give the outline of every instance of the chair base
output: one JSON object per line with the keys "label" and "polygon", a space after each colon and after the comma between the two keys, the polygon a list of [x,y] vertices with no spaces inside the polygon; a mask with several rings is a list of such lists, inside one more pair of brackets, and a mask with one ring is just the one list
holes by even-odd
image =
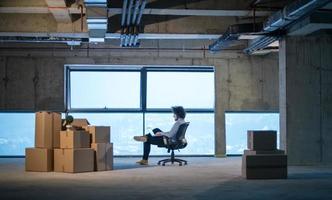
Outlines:
{"label": "chair base", "polygon": [[169,159],[165,159],[158,161],[158,165],[162,164],[162,166],[165,166],[165,164],[170,162],[170,163],[174,164],[174,162],[179,163],[179,167],[180,166],[184,165],[182,164],[187,165],[187,161],[185,160],[175,158],[171,159],[173,158],[167,158]]}

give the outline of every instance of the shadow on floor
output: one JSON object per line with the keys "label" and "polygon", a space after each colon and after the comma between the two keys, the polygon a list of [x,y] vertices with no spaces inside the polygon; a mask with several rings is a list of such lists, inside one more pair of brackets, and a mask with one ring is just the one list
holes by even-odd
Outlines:
{"label": "shadow on floor", "polygon": [[157,165],[150,164],[148,165],[141,165],[134,163],[118,163],[114,164],[114,170],[122,170],[131,169],[146,168],[156,167]]}
{"label": "shadow on floor", "polygon": [[332,181],[332,173],[326,172],[311,172],[309,173],[297,173],[289,174],[288,179],[301,180],[305,180],[322,179],[320,180],[325,179],[331,179]]}
{"label": "shadow on floor", "polygon": [[213,200],[224,199],[249,200],[249,199],[264,200],[268,199],[271,200],[277,199],[288,200],[300,199],[305,200],[309,199],[332,200],[332,173],[312,172],[306,173],[293,173],[289,174],[288,179],[273,179],[269,180],[265,179],[257,180],[250,180],[240,177],[221,183],[202,193],[195,195],[195,199],[200,200],[206,200],[215,199]]}

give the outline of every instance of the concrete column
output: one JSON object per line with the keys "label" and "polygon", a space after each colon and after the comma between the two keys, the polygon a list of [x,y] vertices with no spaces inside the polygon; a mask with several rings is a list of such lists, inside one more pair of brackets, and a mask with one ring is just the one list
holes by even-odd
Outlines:
{"label": "concrete column", "polygon": [[225,69],[227,69],[228,62],[217,62],[215,68],[215,156],[218,157],[222,157],[226,156],[226,142],[225,121],[225,99],[227,94],[224,93],[225,90],[223,89],[225,81],[225,77],[223,77],[229,73],[226,73]]}
{"label": "concrete column", "polygon": [[[329,148],[332,144],[331,136],[328,134],[332,129],[330,125],[331,122],[332,100],[329,95],[331,90],[329,86],[331,86],[331,63],[332,47],[331,38],[325,37],[287,37],[280,43],[279,62],[279,96],[281,144],[281,148],[286,150],[288,155],[288,160],[290,165],[310,165],[325,162],[332,163]],[[328,52],[329,56],[322,56]]]}

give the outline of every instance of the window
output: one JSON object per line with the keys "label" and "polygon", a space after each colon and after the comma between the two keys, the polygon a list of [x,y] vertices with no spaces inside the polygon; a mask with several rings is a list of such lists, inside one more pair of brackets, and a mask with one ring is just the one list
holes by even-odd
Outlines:
{"label": "window", "polygon": [[147,108],[169,108],[175,105],[181,105],[187,108],[199,108],[214,109],[214,74],[212,73],[200,72],[202,73],[192,72],[148,72],[147,77]]}
{"label": "window", "polygon": [[106,108],[140,108],[140,72],[99,72],[75,71],[70,74],[71,83],[70,88],[71,86],[71,108],[99,108],[101,109]]}
{"label": "window", "polygon": [[34,141],[35,121],[35,117],[34,113],[0,113],[0,155],[25,155],[25,148],[34,146]]}
{"label": "window", "polygon": [[[182,150],[180,154],[203,155],[212,155],[214,152],[214,77],[213,68],[209,67],[140,67],[136,66],[132,67],[128,66],[123,67],[115,66],[67,66],[67,84],[69,88],[67,95],[67,100],[68,110],[74,117],[87,118],[91,124],[111,126],[111,140],[114,144],[114,155],[142,155],[142,144],[134,141],[132,136],[146,134],[153,128],[160,128],[167,131],[171,128],[174,122],[171,112],[171,106],[182,105],[188,113],[186,120],[191,122],[187,132],[188,147]],[[152,148],[151,155],[166,155],[168,150],[160,148]]]}
{"label": "window", "polygon": [[[191,122],[186,132],[186,138],[188,142],[188,146],[176,153],[178,155],[214,155],[214,144],[215,140],[214,129],[214,114],[206,113],[207,114],[197,113],[189,113],[186,117],[186,121]],[[152,133],[152,129],[159,128],[163,131],[169,131],[173,125],[174,121],[171,113],[150,113],[145,115],[146,127],[146,133]],[[162,155],[166,154],[167,150],[162,148],[151,148],[151,155]]]}
{"label": "window", "polygon": [[243,154],[243,150],[247,148],[247,130],[276,130],[278,135],[277,140],[279,148],[279,113],[225,113],[226,125],[226,154]]}

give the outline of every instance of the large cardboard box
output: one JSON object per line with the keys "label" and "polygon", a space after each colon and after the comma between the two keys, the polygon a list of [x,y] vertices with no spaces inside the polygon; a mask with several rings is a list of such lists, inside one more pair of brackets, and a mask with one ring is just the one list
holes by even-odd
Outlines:
{"label": "large cardboard box", "polygon": [[277,148],[277,132],[275,131],[248,131],[247,134],[247,141],[248,149],[252,150],[261,151],[269,151],[276,150]]}
{"label": "large cardboard box", "polygon": [[35,147],[42,148],[46,148],[51,149],[60,147],[60,142],[61,120],[61,113],[41,111],[43,112],[37,112],[35,115]]}
{"label": "large cardboard box", "polygon": [[242,165],[248,167],[246,168],[255,167],[275,167],[273,168],[280,167],[287,167],[287,155],[283,155],[273,154],[269,155],[265,154],[261,154],[257,155],[243,155],[242,158]]}
{"label": "large cardboard box", "polygon": [[285,151],[284,150],[280,150],[266,151],[262,151],[248,150],[244,150],[244,155],[254,155],[267,154],[271,155],[272,154],[279,154],[284,155],[285,153]]}
{"label": "large cardboard box", "polygon": [[90,172],[94,170],[94,150],[89,148],[81,148],[77,149],[54,149],[54,171],[59,172],[77,173],[80,172]]}
{"label": "large cardboard box", "polygon": [[242,168],[242,176],[248,179],[287,179],[288,174],[287,169],[287,167],[280,167],[276,168]]}
{"label": "large cardboard box", "polygon": [[86,128],[91,135],[91,139],[92,143],[110,143],[110,127],[108,126],[88,126]]}
{"label": "large cardboard box", "polygon": [[65,131],[61,131],[60,134],[60,148],[70,148],[68,149],[75,148],[90,148],[90,135],[89,133],[85,131],[67,130]]}
{"label": "large cardboard box", "polygon": [[282,179],[287,178],[287,155],[279,154],[256,154],[254,155],[247,152],[247,154],[245,153],[242,157],[242,175],[248,179]]}
{"label": "large cardboard box", "polygon": [[91,146],[91,148],[95,150],[95,156],[94,167],[95,171],[101,171],[112,170],[113,168],[113,144],[111,143],[92,143]]}
{"label": "large cardboard box", "polygon": [[46,172],[53,171],[53,151],[52,149],[42,148],[26,148],[25,151],[25,167],[26,171],[42,172]]}

